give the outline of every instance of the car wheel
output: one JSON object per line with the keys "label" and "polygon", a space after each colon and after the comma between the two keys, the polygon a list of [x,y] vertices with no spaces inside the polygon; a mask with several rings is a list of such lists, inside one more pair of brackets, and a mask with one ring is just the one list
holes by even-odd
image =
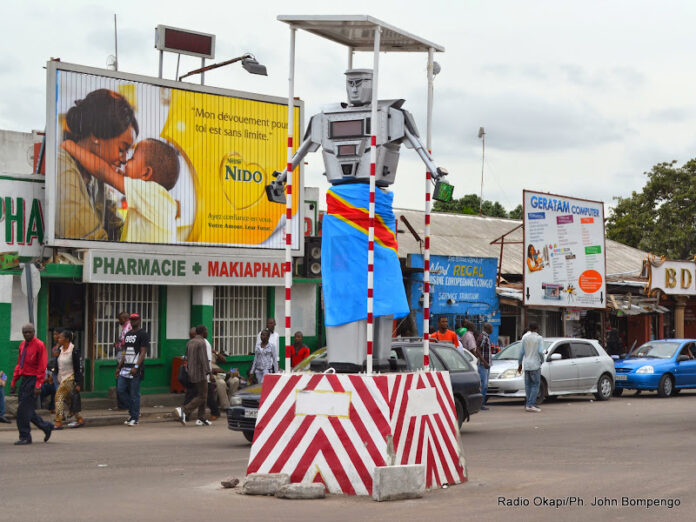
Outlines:
{"label": "car wheel", "polygon": [[601,401],[605,401],[610,399],[612,395],[613,389],[613,384],[611,379],[608,375],[604,374],[599,379],[597,385],[597,392],[594,394],[597,400]]}
{"label": "car wheel", "polygon": [[465,406],[462,403],[458,397],[454,399],[456,410],[458,427],[460,431],[465,418],[468,417]]}
{"label": "car wheel", "polygon": [[251,443],[253,442],[254,432],[252,431],[243,431],[243,434],[247,441]]}
{"label": "car wheel", "polygon": [[671,376],[666,373],[660,380],[658,385],[657,392],[660,397],[668,397],[672,394],[674,381]]}
{"label": "car wheel", "polygon": [[624,389],[622,388],[615,388],[613,392],[613,396],[616,397],[620,397],[623,393]]}
{"label": "car wheel", "polygon": [[547,385],[544,379],[541,379],[538,393],[536,403],[538,405],[542,404],[547,397]]}

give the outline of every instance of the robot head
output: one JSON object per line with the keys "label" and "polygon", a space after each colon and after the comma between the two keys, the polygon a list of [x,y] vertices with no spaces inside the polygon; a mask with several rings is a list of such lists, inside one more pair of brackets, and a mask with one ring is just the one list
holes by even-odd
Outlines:
{"label": "robot head", "polygon": [[357,106],[367,105],[371,103],[372,95],[372,89],[373,71],[370,69],[350,69],[345,72],[346,78],[347,97],[350,105]]}

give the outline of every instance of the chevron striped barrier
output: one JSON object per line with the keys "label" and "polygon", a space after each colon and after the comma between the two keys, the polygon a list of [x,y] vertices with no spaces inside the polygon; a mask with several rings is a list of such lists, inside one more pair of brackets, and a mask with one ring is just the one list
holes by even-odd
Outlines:
{"label": "chevron striped barrier", "polygon": [[288,473],[294,483],[322,482],[330,493],[371,496],[374,467],[392,464],[426,464],[426,487],[436,487],[444,483],[458,483],[466,480],[449,377],[448,372],[420,372],[411,374],[376,375],[357,374],[269,374],[264,379],[261,401],[247,473]]}

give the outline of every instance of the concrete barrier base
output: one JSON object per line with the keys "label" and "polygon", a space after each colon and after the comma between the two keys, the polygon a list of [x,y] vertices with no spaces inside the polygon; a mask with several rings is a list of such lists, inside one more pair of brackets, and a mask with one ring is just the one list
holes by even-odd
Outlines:
{"label": "concrete barrier base", "polygon": [[373,500],[380,501],[398,500],[405,499],[418,498],[422,497],[425,491],[426,475],[426,470],[425,465],[419,464],[411,465],[383,466],[375,467],[372,494]]}

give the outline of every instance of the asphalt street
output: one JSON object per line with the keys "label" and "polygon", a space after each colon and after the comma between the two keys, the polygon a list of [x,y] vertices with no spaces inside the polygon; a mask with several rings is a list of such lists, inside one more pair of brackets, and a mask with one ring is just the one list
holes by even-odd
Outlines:
{"label": "asphalt street", "polygon": [[225,423],[217,420],[212,427],[182,426],[175,422],[143,423],[136,427],[116,426],[92,427],[56,432],[47,444],[35,431],[33,445],[15,448],[16,432],[0,431],[0,521],[148,520],[192,520],[201,518],[260,520],[422,520],[428,516],[444,520],[655,520],[692,520],[695,508],[693,452],[696,447],[696,392],[684,392],[678,396],[660,400],[655,394],[629,395],[602,403],[584,395],[545,403],[540,414],[525,413],[520,402],[493,400],[490,411],[478,413],[461,430],[467,461],[468,482],[429,492],[421,499],[380,504],[366,498],[330,496],[323,500],[295,501],[245,496],[220,487],[220,481],[228,477],[243,478],[250,448],[241,434],[228,431]]}

